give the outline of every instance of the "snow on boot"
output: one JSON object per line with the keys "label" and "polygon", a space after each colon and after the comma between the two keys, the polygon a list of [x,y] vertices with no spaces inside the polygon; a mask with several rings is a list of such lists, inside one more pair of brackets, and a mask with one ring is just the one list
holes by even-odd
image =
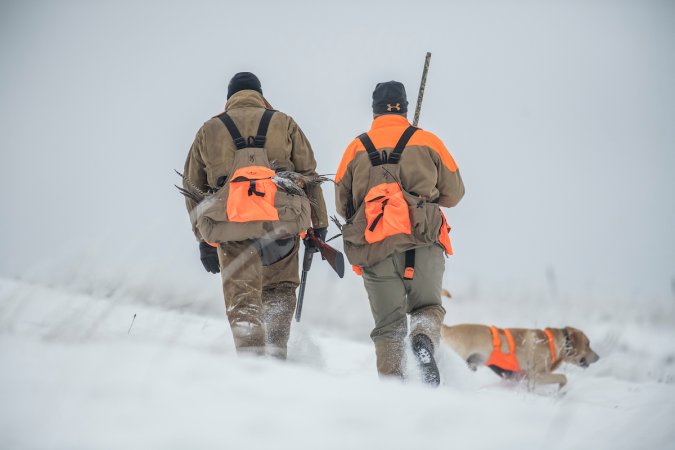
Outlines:
{"label": "snow on boot", "polygon": [[433,386],[438,386],[440,382],[440,376],[438,368],[433,355],[433,344],[429,337],[423,334],[418,334],[412,337],[413,352],[419,363],[419,364],[424,382]]}

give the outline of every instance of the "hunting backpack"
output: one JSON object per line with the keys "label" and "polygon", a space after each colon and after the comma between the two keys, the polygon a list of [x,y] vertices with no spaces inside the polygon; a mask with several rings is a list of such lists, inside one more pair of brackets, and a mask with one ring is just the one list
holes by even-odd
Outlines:
{"label": "hunting backpack", "polygon": [[389,156],[384,149],[380,154],[366,132],[357,137],[366,149],[371,164],[367,192],[361,205],[343,227],[344,250],[351,264],[357,266],[371,266],[383,260],[396,251],[406,251],[406,263],[405,278],[412,279],[414,274],[414,248],[437,243],[444,247],[446,253],[451,254],[447,223],[439,205],[407,191],[402,185],[399,162],[408,142],[418,128],[409,126],[404,132]]}
{"label": "hunting backpack", "polygon": [[310,205],[308,198],[300,195],[293,195],[278,189],[273,179],[275,172],[271,167],[265,148],[267,131],[275,110],[264,110],[256,136],[242,137],[232,118],[225,112],[217,116],[226,127],[233,140],[236,149],[233,163],[229,173],[225,177],[225,183],[213,194],[196,206],[191,215],[201,235],[207,242],[214,243],[264,238],[269,239],[277,239],[297,235],[311,226]]}

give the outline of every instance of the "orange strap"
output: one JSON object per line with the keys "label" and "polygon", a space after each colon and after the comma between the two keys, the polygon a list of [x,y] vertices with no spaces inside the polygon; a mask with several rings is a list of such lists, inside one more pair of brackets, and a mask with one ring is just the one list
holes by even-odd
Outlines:
{"label": "orange strap", "polygon": [[515,345],[514,340],[512,334],[509,329],[505,329],[503,330],[507,338],[508,343],[509,347],[509,354],[514,354],[515,356]]}
{"label": "orange strap", "polygon": [[555,342],[554,339],[552,331],[548,328],[547,327],[544,331],[548,339],[549,347],[551,355],[551,365],[555,364],[556,360]]}
{"label": "orange strap", "polygon": [[490,330],[492,335],[493,346],[495,350],[499,350],[500,352],[501,344],[501,338],[500,338],[498,329],[494,326],[490,326]]}

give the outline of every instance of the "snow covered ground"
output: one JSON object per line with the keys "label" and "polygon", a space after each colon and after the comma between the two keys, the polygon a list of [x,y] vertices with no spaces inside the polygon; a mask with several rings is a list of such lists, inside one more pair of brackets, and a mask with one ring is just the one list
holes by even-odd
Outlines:
{"label": "snow covered ground", "polygon": [[[569,383],[561,392],[546,386],[529,393],[524,386],[501,381],[486,368],[472,374],[456,356],[443,348],[438,356],[444,382],[437,391],[412,380],[407,383],[378,381],[374,367],[374,352],[365,335],[358,339],[312,322],[310,313],[294,327],[288,363],[236,356],[224,314],[199,307],[140,303],[127,293],[89,294],[77,290],[3,278],[0,283],[0,448],[80,449],[117,448],[159,449],[212,448],[244,449],[503,448],[606,449],[673,448],[675,408],[675,335],[672,305],[664,305],[631,322],[626,321],[628,304],[595,314],[573,322],[586,331],[602,359],[588,370],[566,367]],[[447,300],[448,324],[485,315],[486,305],[463,299]],[[537,325],[525,323],[494,302],[495,314],[503,317],[498,324]],[[562,313],[573,304],[563,301],[561,309],[547,308],[544,319]],[[321,294],[306,305],[309,312],[318,307]],[[518,308],[530,308],[525,299]],[[549,325],[564,325],[558,319]],[[324,298],[335,295],[326,290]]]}
{"label": "snow covered ground", "polygon": [[[464,0],[280,1],[104,1],[0,1],[0,293],[0,450],[9,449],[489,449],[675,449],[675,207],[675,83],[675,3],[659,0],[514,0],[507,2]],[[564,368],[570,383],[560,392],[547,386],[528,393],[526,387],[502,382],[487,369],[472,373],[450,350],[440,349],[442,385],[437,391],[416,383],[378,381],[369,332],[373,321],[361,281],[349,272],[340,282],[322,263],[313,264],[301,324],[294,324],[288,362],[236,357],[225,316],[219,277],[203,272],[181,197],[173,187],[198,127],[223,108],[229,78],[239,70],[257,73],[270,104],[294,117],[313,144],[320,173],[335,173],[345,146],[371,123],[370,97],[375,83],[393,79],[405,82],[412,110],[425,51],[433,53],[420,125],[440,136],[455,157],[467,186],[466,198],[447,213],[456,254],[447,261],[444,286],[454,294],[446,303],[446,323],[479,323],[532,328],[574,326],[586,332],[601,360],[588,369]],[[334,212],[333,187],[325,187],[328,210]]]}

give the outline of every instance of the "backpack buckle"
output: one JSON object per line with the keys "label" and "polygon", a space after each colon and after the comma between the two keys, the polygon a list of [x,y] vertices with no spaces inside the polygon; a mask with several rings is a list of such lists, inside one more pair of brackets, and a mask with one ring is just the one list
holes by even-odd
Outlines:
{"label": "backpack buckle", "polygon": [[257,135],[256,137],[255,135],[254,141],[255,147],[261,148],[265,148],[264,147],[266,140],[266,136]]}
{"label": "backpack buckle", "polygon": [[246,147],[246,141],[243,137],[239,136],[239,137],[233,139],[234,142],[237,149],[242,149]]}

